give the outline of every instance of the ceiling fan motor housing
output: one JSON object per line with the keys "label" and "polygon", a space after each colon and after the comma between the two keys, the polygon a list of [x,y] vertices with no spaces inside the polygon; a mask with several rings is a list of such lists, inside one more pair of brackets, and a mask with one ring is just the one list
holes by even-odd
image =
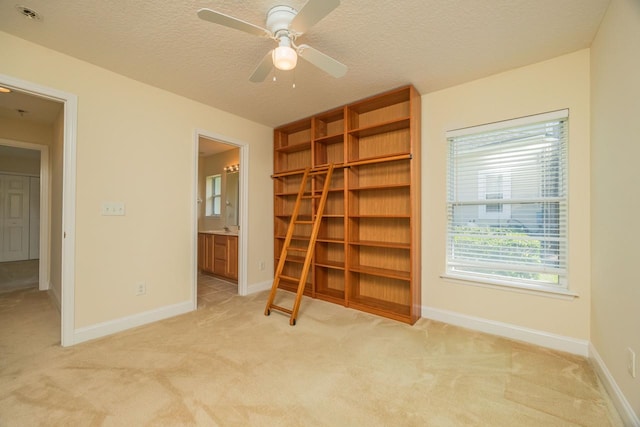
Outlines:
{"label": "ceiling fan motor housing", "polygon": [[274,6],[267,12],[266,25],[267,29],[278,39],[281,34],[285,33],[288,37],[293,39],[295,35],[290,33],[289,28],[290,23],[297,14],[297,10],[289,6]]}

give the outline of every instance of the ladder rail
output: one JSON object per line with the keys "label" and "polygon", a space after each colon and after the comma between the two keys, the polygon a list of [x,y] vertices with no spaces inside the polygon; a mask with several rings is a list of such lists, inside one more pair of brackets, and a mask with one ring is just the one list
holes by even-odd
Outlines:
{"label": "ladder rail", "polygon": [[320,199],[319,205],[316,211],[316,215],[311,234],[308,249],[303,266],[300,284],[299,284],[291,318],[294,323],[298,313],[301,299],[303,294],[304,288],[312,259],[315,251],[315,244],[321,223],[330,184],[331,177],[333,170],[333,165],[330,165],[325,178],[322,195]]}
{"label": "ladder rail", "polygon": [[274,280],[265,311],[265,315],[269,314],[270,305],[272,306],[284,267],[288,253],[287,252],[294,233],[294,223],[297,219],[301,204],[300,202],[305,192],[307,180],[311,169],[307,167],[304,172],[301,182],[300,188],[298,192],[297,198],[287,231],[282,249],[281,254],[274,276]]}
{"label": "ladder rail", "polygon": [[[320,227],[325,206],[329,191],[331,178],[335,166],[331,163],[328,167],[314,170],[306,167],[302,180],[283,246],[277,268],[274,274],[274,279],[265,310],[264,314],[269,315],[271,309],[279,310],[290,315],[290,325],[295,325],[296,320],[311,264],[314,255],[316,242]],[[288,250],[295,250],[301,252],[306,250],[299,248],[292,249],[290,246],[296,224],[305,225],[313,225],[309,239],[299,280],[294,304],[292,309],[286,309],[273,303],[280,283],[280,279],[284,277],[282,273],[284,266],[287,261]],[[311,197],[305,196],[308,176],[325,175],[323,188],[315,214],[315,216],[312,209],[311,221],[298,221],[298,216],[302,199],[308,199],[314,200],[318,198],[313,193],[313,187],[311,190]],[[285,279],[291,280],[290,276]]]}

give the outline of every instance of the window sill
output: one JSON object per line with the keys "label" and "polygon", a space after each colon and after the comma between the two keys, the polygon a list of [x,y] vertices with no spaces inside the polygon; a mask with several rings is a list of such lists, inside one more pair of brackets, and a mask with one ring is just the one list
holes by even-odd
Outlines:
{"label": "window sill", "polygon": [[446,281],[462,285],[475,286],[504,291],[506,291],[555,298],[567,300],[572,300],[579,297],[579,295],[567,289],[520,284],[486,281],[482,281],[476,278],[462,275],[442,274],[440,277]]}

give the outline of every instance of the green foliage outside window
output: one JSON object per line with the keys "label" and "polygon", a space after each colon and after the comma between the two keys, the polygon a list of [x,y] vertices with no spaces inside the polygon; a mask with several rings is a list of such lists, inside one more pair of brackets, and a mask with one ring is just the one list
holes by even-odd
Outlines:
{"label": "green foliage outside window", "polygon": [[[508,264],[512,262],[516,268],[520,265],[536,266],[542,262],[542,245],[540,240],[530,238],[526,233],[512,228],[476,226],[456,226],[454,230],[453,247],[456,259],[461,260],[467,259],[493,263]],[[481,267],[481,273],[535,280],[548,279],[548,275],[533,272],[506,270],[489,270]]]}

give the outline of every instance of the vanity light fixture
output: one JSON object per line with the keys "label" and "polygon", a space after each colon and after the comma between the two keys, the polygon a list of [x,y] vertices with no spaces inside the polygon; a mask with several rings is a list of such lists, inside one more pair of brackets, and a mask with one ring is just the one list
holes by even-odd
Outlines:
{"label": "vanity light fixture", "polygon": [[235,164],[233,165],[229,165],[224,167],[224,171],[228,173],[239,172],[239,164]]}
{"label": "vanity light fixture", "polygon": [[8,93],[12,92],[11,89],[4,87],[0,86],[0,93]]}

